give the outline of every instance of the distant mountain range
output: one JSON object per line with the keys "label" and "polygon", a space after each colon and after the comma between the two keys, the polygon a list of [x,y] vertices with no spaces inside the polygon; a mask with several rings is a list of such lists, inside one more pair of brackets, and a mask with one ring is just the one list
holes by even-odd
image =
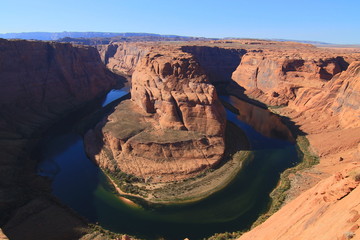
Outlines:
{"label": "distant mountain range", "polygon": [[125,33],[103,32],[26,32],[22,33],[10,33],[0,34],[0,38],[11,39],[24,39],[31,40],[29,39],[40,40],[57,40],[65,38],[102,38],[123,37],[149,37],[172,38],[185,38],[194,39],[191,37],[180,36],[174,35],[164,35],[148,33]]}
{"label": "distant mountain range", "polygon": [[303,40],[297,40],[281,39],[270,39],[274,41],[286,42],[284,41],[296,42],[308,44],[317,45],[328,45],[332,43],[330,43],[317,41]]}
{"label": "distant mountain range", "polygon": [[[135,33],[97,32],[65,32],[34,32],[12,33],[8,33],[0,34],[0,38],[11,39],[41,40],[48,41],[71,42],[71,43],[91,45],[103,44],[107,44],[112,41],[188,41],[211,40],[217,40],[221,38],[213,38],[195,37],[172,35],[165,35],[150,33]],[[281,41],[290,41],[309,44],[312,44],[319,47],[324,46],[328,46],[332,45],[337,46],[343,46],[340,44],[333,44],[324,42],[316,41],[299,40],[281,39],[264,39],[262,40]],[[244,39],[242,38],[222,38],[225,39]],[[352,46],[359,47],[359,45],[343,45],[346,46]]]}

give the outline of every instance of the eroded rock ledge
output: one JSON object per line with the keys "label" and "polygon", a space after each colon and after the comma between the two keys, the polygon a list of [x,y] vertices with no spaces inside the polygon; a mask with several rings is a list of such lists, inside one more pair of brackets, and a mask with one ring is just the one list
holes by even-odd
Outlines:
{"label": "eroded rock ledge", "polygon": [[132,81],[131,99],[121,103],[110,116],[97,125],[95,129],[88,132],[85,137],[86,147],[87,152],[99,166],[112,172],[121,171],[149,182],[167,182],[190,178],[218,164],[222,157],[225,149],[224,138],[226,115],[216,93],[214,86],[210,84],[199,64],[194,60],[193,56],[175,48],[170,51],[157,51],[146,54],[137,65],[133,74]]}

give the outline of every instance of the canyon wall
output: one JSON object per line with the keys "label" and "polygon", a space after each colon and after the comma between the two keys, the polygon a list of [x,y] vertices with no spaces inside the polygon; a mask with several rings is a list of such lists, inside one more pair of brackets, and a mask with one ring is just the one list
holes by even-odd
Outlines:
{"label": "canyon wall", "polygon": [[44,127],[44,123],[51,119],[55,119],[58,115],[62,115],[66,112],[104,93],[115,85],[115,77],[101,64],[99,55],[95,48],[87,47],[73,47],[69,44],[64,44],[30,41],[14,41],[0,40],[1,57],[0,74],[1,80],[0,85],[1,121],[0,126],[8,126],[2,128],[28,136],[32,134],[36,129]]}
{"label": "canyon wall", "polygon": [[[116,78],[101,62],[99,54],[95,48],[89,47],[73,47],[72,45],[49,42],[12,40],[11,41],[0,39],[0,159],[0,224],[12,217],[9,211],[21,205],[25,206],[14,212],[17,220],[3,227],[4,232],[12,239],[19,239],[22,231],[27,239],[38,239],[44,233],[53,235],[52,239],[63,239],[62,236],[66,236],[80,234],[75,226],[84,226],[84,222],[76,218],[50,199],[38,200],[50,192],[46,182],[36,175],[36,160],[30,158],[32,148],[43,131],[56,121],[90,101],[105,94],[117,82]],[[41,219],[47,219],[44,228],[48,227],[48,231],[30,231],[31,225],[28,221],[35,223]],[[51,219],[58,217],[55,222],[63,225],[64,229],[62,233],[56,231],[51,224]]]}
{"label": "canyon wall", "polygon": [[337,85],[340,87],[331,108],[333,112],[339,114],[339,119],[340,125],[344,128],[353,128],[360,127],[360,61],[356,61],[351,63],[347,70],[339,75],[337,82]]}
{"label": "canyon wall", "polygon": [[158,49],[145,55],[139,62],[132,76],[131,101],[122,102],[113,113],[86,136],[87,151],[101,167],[114,171],[119,170],[153,182],[165,182],[189,178],[219,163],[224,153],[224,135],[226,116],[223,108],[217,96],[214,86],[210,84],[203,70],[191,55],[183,52],[178,49],[174,48],[170,50]]}
{"label": "canyon wall", "polygon": [[313,92],[323,87],[327,81],[331,80],[333,76],[347,69],[349,63],[345,61],[343,57],[332,54],[319,54],[308,50],[304,52],[282,52],[276,51],[268,51],[250,52],[244,55],[240,64],[232,75],[232,79],[241,86],[245,88],[247,92],[250,96],[261,97],[261,101],[271,105],[287,105],[290,101],[295,99],[297,94],[302,94],[304,91],[309,92]]}
{"label": "canyon wall", "polygon": [[184,46],[180,48],[185,52],[187,52],[193,55],[205,71],[211,83],[215,85],[228,84],[231,80],[232,73],[234,72],[240,63],[242,56],[246,53],[246,49],[236,49],[232,48],[228,49],[215,46],[214,47],[206,46]]}
{"label": "canyon wall", "polygon": [[108,45],[101,45],[97,47],[103,62],[112,72],[126,76],[131,76],[134,71],[136,66],[139,61],[151,48],[151,47],[144,43],[112,43]]}
{"label": "canyon wall", "polygon": [[287,117],[300,129],[299,134],[306,135],[311,145],[311,149],[320,156],[320,163],[311,169],[307,169],[290,176],[292,197],[287,204],[265,222],[244,235],[239,239],[313,239],[343,239],[358,238],[358,202],[359,194],[358,183],[360,147],[360,96],[359,79],[360,73],[359,52],[355,49],[346,51],[337,49],[309,49],[304,51],[290,52],[279,54],[278,50],[270,52],[266,49],[262,52],[249,53],[243,56],[241,63],[233,75],[234,80],[246,89],[245,93],[249,96],[267,104],[283,107],[273,109],[274,112]]}

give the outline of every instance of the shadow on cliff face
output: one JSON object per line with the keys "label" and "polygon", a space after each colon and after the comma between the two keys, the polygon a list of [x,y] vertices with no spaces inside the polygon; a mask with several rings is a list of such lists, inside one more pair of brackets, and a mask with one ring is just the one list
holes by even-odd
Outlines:
{"label": "shadow on cliff face", "polygon": [[[96,209],[96,204],[93,193],[102,189],[100,169],[88,159],[84,151],[82,138],[76,132],[81,133],[81,130],[92,126],[102,115],[103,111],[111,113],[120,100],[111,103],[102,109],[101,105],[104,97],[95,100],[84,107],[60,119],[49,129],[43,134],[43,138],[32,151],[31,160],[27,161],[31,166],[31,181],[27,182],[23,194],[27,194],[25,195],[21,205],[11,217],[3,227],[7,235],[12,239],[76,239],[85,233],[87,226],[87,221],[75,213],[68,206],[78,211],[77,213],[87,218],[92,222],[98,221],[95,211],[89,211],[89,209]],[[34,172],[35,165],[38,160],[42,160],[37,166],[38,172],[41,176],[36,176]],[[37,224],[42,226],[43,230],[40,231],[33,226]],[[61,202],[50,195],[51,191],[56,197],[61,198]],[[88,117],[91,121],[85,121],[86,125],[78,123],[83,123]]]}
{"label": "shadow on cliff face", "polygon": [[[187,52],[193,55],[205,71],[210,81],[216,88],[218,94],[225,96],[235,96],[246,103],[237,102],[238,107],[242,110],[242,114],[238,112],[240,120],[244,121],[266,136],[278,138],[293,141],[299,135],[303,136],[305,133],[299,129],[299,127],[287,117],[280,117],[282,122],[291,130],[292,136],[279,121],[275,116],[276,115],[267,111],[267,105],[255,99],[248,97],[245,93],[245,89],[233,80],[232,79],[232,74],[240,64],[243,56],[248,52],[244,49],[226,49],[217,47],[199,46],[182,46],[182,51]],[[342,69],[347,67],[345,62],[340,60]],[[226,106],[232,108],[223,101]],[[254,113],[258,115],[253,117]],[[262,111],[257,108],[262,108]]]}
{"label": "shadow on cliff face", "polygon": [[234,95],[247,102],[263,108],[267,108],[265,104],[250,98],[245,95],[245,89],[241,86],[236,83],[232,78],[232,74],[237,68],[240,64],[243,56],[248,52],[244,49],[228,49],[216,47],[200,46],[184,46],[180,49],[183,51],[192,54],[204,70],[210,81],[215,87],[219,95]]}
{"label": "shadow on cliff face", "polygon": [[[61,126],[69,123],[63,118],[66,114],[71,120],[84,111],[89,111],[98,106],[96,102],[110,89],[117,83],[123,86],[123,80],[105,68],[95,48],[85,47],[76,47],[69,44],[58,44],[60,43],[0,39],[0,56],[3,60],[0,69],[0,80],[2,88],[0,88],[0,166],[0,224],[9,235],[10,239],[62,239],[66,238],[60,231],[70,225],[71,219],[79,218],[73,215],[57,202],[52,200],[50,183],[42,177],[36,175],[36,166],[39,160],[36,156],[29,156],[44,135],[46,130],[58,122]],[[52,221],[55,217],[50,211],[55,210],[64,217],[57,221]],[[45,228],[48,233],[52,231],[54,236],[44,237],[35,237],[45,233]],[[76,222],[80,226],[84,226],[83,223]],[[76,227],[70,226],[69,231]],[[41,230],[35,226],[41,226]],[[63,151],[64,147],[59,146]],[[35,221],[36,217],[40,221]]]}
{"label": "shadow on cliff face", "polygon": [[[235,81],[231,80],[227,87],[221,91],[223,95],[233,99],[236,103],[235,105],[235,109],[232,110],[234,113],[239,115],[239,119],[247,123],[252,126],[258,131],[264,135],[269,137],[273,137],[286,140],[293,141],[297,139],[297,136],[303,136],[308,135],[301,130],[299,125],[295,124],[291,119],[285,116],[281,116],[273,113],[269,111],[267,105],[255,99],[248,97],[245,93],[245,89],[236,83]],[[237,112],[239,107],[243,112]],[[254,115],[258,115],[256,120],[256,117],[251,117]],[[291,132],[291,133],[284,127],[286,126]],[[231,106],[227,106],[231,111]],[[231,97],[234,96],[235,98]]]}
{"label": "shadow on cliff face", "polygon": [[228,49],[216,47],[198,46],[184,46],[180,49],[183,51],[192,54],[196,59],[201,67],[205,70],[206,74],[209,78],[210,82],[215,86],[218,92],[226,86],[232,81],[231,77],[233,73],[239,65],[241,61],[242,56],[248,52],[244,49]]}

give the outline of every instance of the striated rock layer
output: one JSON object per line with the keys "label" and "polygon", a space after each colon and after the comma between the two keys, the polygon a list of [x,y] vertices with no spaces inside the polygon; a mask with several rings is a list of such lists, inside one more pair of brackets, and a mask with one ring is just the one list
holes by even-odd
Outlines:
{"label": "striated rock layer", "polygon": [[217,96],[214,86],[210,84],[202,69],[192,56],[177,49],[170,51],[158,51],[150,52],[140,60],[133,73],[132,80],[131,100],[124,102],[117,107],[114,113],[97,126],[95,130],[87,133],[86,138],[87,153],[102,167],[114,171],[118,169],[124,172],[152,182],[165,182],[189,178],[219,163],[224,153],[224,135],[226,116],[223,108]]}
{"label": "striated rock layer", "polygon": [[298,95],[310,92],[316,94],[315,90],[320,88],[335,75],[347,69],[349,63],[345,61],[343,57],[332,54],[320,54],[310,51],[301,52],[293,51],[283,53],[276,50],[270,52],[266,51],[254,52],[250,52],[244,55],[240,64],[232,75],[232,79],[241,86],[245,88],[250,96],[260,97],[260,100],[270,105],[286,105]]}

